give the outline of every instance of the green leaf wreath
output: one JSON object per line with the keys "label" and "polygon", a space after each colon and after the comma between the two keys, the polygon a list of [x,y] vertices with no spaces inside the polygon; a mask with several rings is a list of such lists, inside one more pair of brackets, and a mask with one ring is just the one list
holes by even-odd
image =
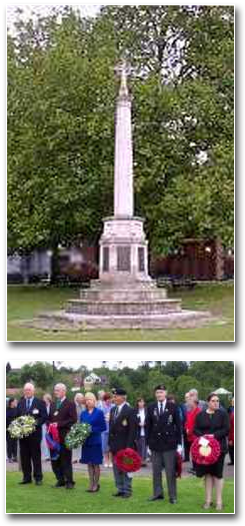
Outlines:
{"label": "green leaf wreath", "polygon": [[65,444],[68,449],[75,449],[83,444],[87,438],[91,433],[92,429],[90,425],[86,423],[75,423],[71,428],[65,439]]}
{"label": "green leaf wreath", "polygon": [[21,439],[30,435],[34,432],[36,427],[36,423],[35,418],[29,415],[25,415],[27,416],[21,416],[13,420],[7,429],[10,434],[11,437],[17,439]]}

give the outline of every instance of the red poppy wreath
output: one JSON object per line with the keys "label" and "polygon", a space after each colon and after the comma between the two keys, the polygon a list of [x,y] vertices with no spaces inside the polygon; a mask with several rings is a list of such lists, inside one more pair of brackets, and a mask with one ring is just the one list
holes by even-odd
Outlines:
{"label": "red poppy wreath", "polygon": [[125,472],[134,472],[138,471],[141,467],[142,460],[139,454],[134,450],[130,448],[127,448],[122,450],[118,451],[114,458],[114,461],[119,470]]}
{"label": "red poppy wreath", "polygon": [[192,444],[191,449],[191,453],[193,461],[198,464],[205,465],[210,465],[215,463],[218,459],[221,451],[219,442],[213,437],[209,435],[203,435],[205,436],[196,438]]}

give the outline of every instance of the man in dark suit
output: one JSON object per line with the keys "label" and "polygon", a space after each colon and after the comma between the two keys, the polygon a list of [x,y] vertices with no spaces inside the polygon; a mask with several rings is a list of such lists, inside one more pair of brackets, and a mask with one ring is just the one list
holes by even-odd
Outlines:
{"label": "man in dark suit", "polygon": [[33,475],[36,485],[41,485],[43,476],[42,474],[41,453],[42,425],[47,419],[47,414],[45,404],[43,401],[35,397],[35,389],[32,383],[26,383],[23,389],[24,395],[19,402],[17,408],[17,417],[22,416],[29,415],[35,418],[36,424],[35,430],[31,435],[19,440],[21,464],[23,475],[23,479],[19,484],[27,484],[32,482],[32,464],[33,466]]}
{"label": "man in dark suit", "polygon": [[181,451],[181,425],[178,407],[173,403],[166,400],[166,387],[163,385],[158,385],[155,389],[156,402],[151,404],[148,408],[146,423],[146,431],[147,443],[152,453],[153,487],[153,496],[148,500],[153,501],[160,499],[164,499],[162,480],[162,469],[165,467],[166,476],[170,503],[174,504],[177,500],[176,491],[176,476],[175,472],[176,464],[176,450]]}
{"label": "man in dark suit", "polygon": [[65,438],[71,428],[77,421],[77,415],[75,403],[70,401],[66,397],[66,386],[59,382],[54,389],[54,393],[57,400],[55,404],[51,408],[49,418],[49,423],[55,423],[57,426],[61,448],[58,458],[51,461],[53,471],[56,477],[57,481],[54,487],[57,488],[64,486],[68,489],[73,489],[74,485],[72,466],[72,451],[65,447]]}
{"label": "man in dark suit", "polygon": [[[136,419],[135,412],[126,401],[126,390],[119,388],[114,390],[114,398],[115,406],[111,409],[109,423],[109,447],[113,457],[119,451],[126,448],[131,448],[136,449],[137,422]],[[132,479],[130,475],[118,469],[113,459],[113,468],[115,483],[117,491],[113,496],[117,497],[128,498],[132,495]]]}

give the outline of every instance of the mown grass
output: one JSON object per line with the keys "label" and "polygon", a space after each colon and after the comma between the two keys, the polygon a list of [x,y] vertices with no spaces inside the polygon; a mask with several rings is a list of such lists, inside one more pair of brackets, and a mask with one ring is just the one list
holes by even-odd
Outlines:
{"label": "mown grass", "polygon": [[215,283],[210,285],[199,285],[193,291],[183,290],[169,294],[170,297],[181,297],[183,308],[198,310],[210,310],[218,319],[203,327],[199,327],[192,329],[132,330],[56,331],[58,332],[40,330],[23,327],[18,323],[22,320],[31,319],[43,311],[58,310],[64,307],[67,300],[73,297],[78,297],[78,291],[73,289],[53,287],[48,288],[35,286],[8,286],[8,341],[72,341],[76,342],[87,341],[192,341],[234,341],[234,288],[232,283]]}
{"label": "mown grass", "polygon": [[[204,489],[203,480],[194,478],[178,480],[178,503],[174,506],[168,502],[167,494],[165,501],[147,502],[148,497],[151,496],[152,482],[150,477],[138,477],[133,480],[133,496],[129,500],[112,497],[115,487],[111,476],[101,477],[101,489],[98,493],[92,494],[86,493],[87,481],[86,476],[76,473],[75,475],[76,485],[74,490],[66,490],[65,488],[55,489],[50,486],[55,483],[53,473],[44,473],[44,482],[42,486],[28,485],[19,487],[18,482],[21,478],[20,473],[7,473],[6,488],[6,513],[26,513],[92,513],[116,513],[120,514],[133,513],[153,514],[160,513],[206,513],[210,514],[217,513],[215,509],[203,510],[202,506],[204,502]],[[221,513],[234,513],[234,479],[226,479],[224,489],[224,509]]]}

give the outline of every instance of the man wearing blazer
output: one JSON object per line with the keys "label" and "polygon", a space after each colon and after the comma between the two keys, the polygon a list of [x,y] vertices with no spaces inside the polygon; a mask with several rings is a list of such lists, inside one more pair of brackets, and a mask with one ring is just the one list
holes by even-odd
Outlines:
{"label": "man wearing blazer", "polygon": [[21,464],[23,475],[23,479],[19,484],[27,484],[32,482],[32,466],[33,468],[33,475],[36,485],[41,485],[43,476],[42,474],[41,453],[42,425],[47,421],[47,414],[45,404],[43,401],[35,397],[35,389],[32,383],[25,383],[23,390],[24,395],[19,402],[17,408],[17,417],[29,415],[35,418],[36,424],[35,430],[31,435],[19,440]]}
{"label": "man wearing blazer", "polygon": [[54,487],[57,488],[64,486],[68,489],[73,489],[74,485],[72,466],[72,451],[65,447],[65,438],[71,428],[77,421],[77,415],[75,403],[68,400],[66,396],[66,385],[59,383],[54,386],[54,392],[56,399],[56,403],[52,405],[49,417],[49,423],[53,423],[56,424],[58,431],[61,448],[58,458],[51,461],[53,471],[56,477],[57,481]]}
{"label": "man wearing blazer", "polygon": [[146,423],[146,431],[147,443],[152,453],[153,487],[153,496],[148,500],[153,501],[160,499],[164,499],[162,480],[162,469],[165,467],[166,476],[170,503],[174,504],[177,502],[176,487],[176,477],[175,473],[176,463],[176,450],[181,451],[181,425],[178,408],[175,403],[166,401],[166,387],[163,385],[158,385],[155,389],[156,402],[151,404],[148,408]]}
{"label": "man wearing blazer", "polygon": [[[110,450],[113,456],[119,451],[126,448],[136,449],[137,422],[136,419],[135,412],[126,401],[126,390],[119,388],[114,390],[114,398],[115,406],[110,410],[109,429],[109,441],[108,441]],[[113,459],[113,468],[115,483],[117,491],[113,496],[117,497],[128,498],[132,495],[132,479],[130,475],[118,469]]]}

